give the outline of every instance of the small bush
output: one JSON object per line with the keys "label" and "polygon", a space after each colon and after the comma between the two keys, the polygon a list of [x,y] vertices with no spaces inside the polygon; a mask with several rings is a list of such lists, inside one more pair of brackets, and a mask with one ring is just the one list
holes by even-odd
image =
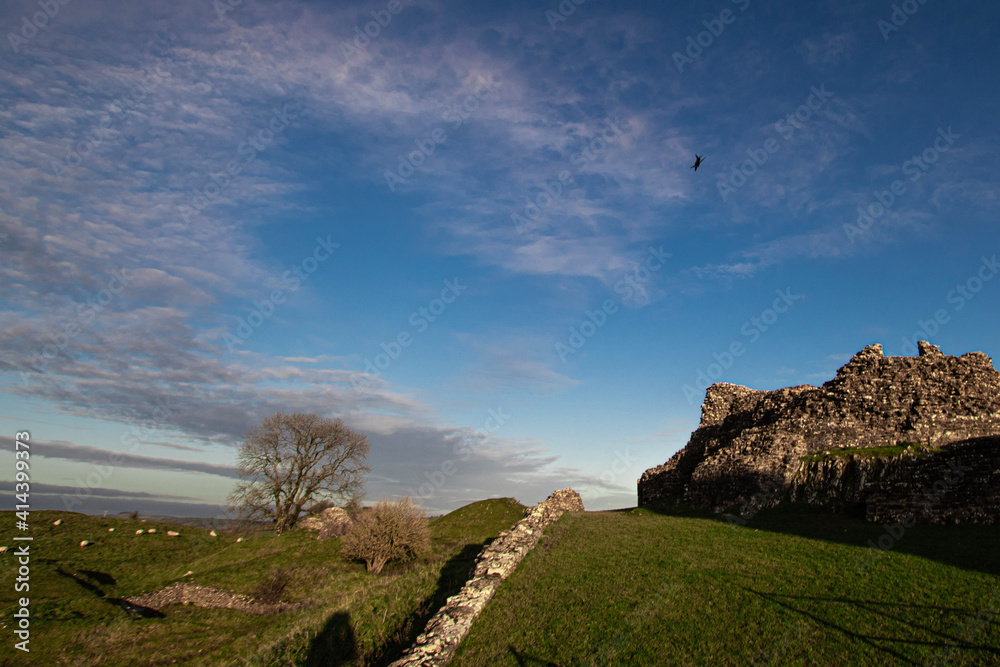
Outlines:
{"label": "small bush", "polygon": [[413,560],[429,548],[429,533],[424,512],[413,503],[407,495],[395,503],[381,500],[370,510],[358,513],[350,530],[342,542],[342,552],[348,559],[365,561],[367,572],[378,574],[387,562]]}
{"label": "small bush", "polygon": [[290,578],[289,572],[283,569],[279,569],[274,571],[252,591],[251,597],[258,602],[266,604],[274,604],[279,602],[281,596],[289,582]]}

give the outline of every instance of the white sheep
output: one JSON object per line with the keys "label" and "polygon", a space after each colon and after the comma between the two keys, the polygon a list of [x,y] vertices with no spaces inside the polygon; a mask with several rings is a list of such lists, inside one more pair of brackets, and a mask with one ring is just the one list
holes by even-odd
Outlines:
{"label": "white sheep", "polygon": [[0,546],[0,554],[5,554],[7,551],[9,547],[7,546]]}
{"label": "white sheep", "polygon": [[154,528],[148,529],[148,533],[152,534],[156,533],[156,529]]}
{"label": "white sheep", "polygon": [[91,544],[91,542],[87,540],[82,540],[79,545],[81,548],[84,547],[85,547]]}
{"label": "white sheep", "polygon": [[116,530],[114,529],[116,528],[112,527],[108,529],[108,532],[112,532]]}
{"label": "white sheep", "polygon": [[179,536],[179,532],[171,531],[167,531],[167,535],[173,537]]}
{"label": "white sheep", "polygon": [[213,530],[208,534],[212,537],[217,537],[217,534],[215,530]]}
{"label": "white sheep", "polygon": [[59,520],[54,521],[52,525],[57,526],[61,525],[62,523],[62,519],[57,519]]}
{"label": "white sheep", "polygon": [[144,533],[144,530],[140,529],[138,530],[136,530],[135,534],[138,535],[140,535]]}

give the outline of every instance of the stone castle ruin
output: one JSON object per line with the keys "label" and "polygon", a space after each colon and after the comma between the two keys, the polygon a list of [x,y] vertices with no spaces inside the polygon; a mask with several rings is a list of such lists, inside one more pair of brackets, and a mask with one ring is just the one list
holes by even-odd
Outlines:
{"label": "stone castle ruin", "polygon": [[863,512],[870,521],[899,521],[1000,523],[1000,376],[987,355],[976,351],[958,357],[945,355],[935,346],[920,340],[918,357],[885,357],[880,344],[867,346],[838,371],[835,378],[819,387],[808,385],[765,391],[720,382],[707,388],[700,424],[685,447],[660,466],[646,470],[638,482],[638,505],[667,501],[745,515],[786,501],[806,502],[841,511]]}

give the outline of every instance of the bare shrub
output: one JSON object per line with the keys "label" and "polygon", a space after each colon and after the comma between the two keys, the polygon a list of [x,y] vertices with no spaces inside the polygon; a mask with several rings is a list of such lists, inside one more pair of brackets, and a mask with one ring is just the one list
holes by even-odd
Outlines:
{"label": "bare shrub", "polygon": [[379,500],[373,508],[358,513],[349,532],[342,540],[342,552],[348,559],[365,561],[367,572],[378,574],[388,561],[403,561],[415,559],[429,548],[429,533],[424,512],[411,501],[407,495],[398,502]]}
{"label": "bare shrub", "polygon": [[275,604],[279,602],[280,598],[284,591],[290,580],[290,575],[288,571],[283,569],[279,569],[274,571],[252,591],[251,596],[255,601],[266,604]]}

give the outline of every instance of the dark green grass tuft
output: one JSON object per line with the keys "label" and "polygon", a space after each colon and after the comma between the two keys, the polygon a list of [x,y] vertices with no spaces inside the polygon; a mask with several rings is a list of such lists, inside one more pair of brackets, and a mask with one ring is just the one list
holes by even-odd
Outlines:
{"label": "dark green grass tuft", "polygon": [[865,459],[871,459],[892,458],[907,453],[915,457],[943,451],[940,447],[929,447],[915,443],[903,442],[897,445],[876,447],[851,447],[837,448],[804,456],[799,459],[805,463],[835,459],[847,460],[853,457]]}

